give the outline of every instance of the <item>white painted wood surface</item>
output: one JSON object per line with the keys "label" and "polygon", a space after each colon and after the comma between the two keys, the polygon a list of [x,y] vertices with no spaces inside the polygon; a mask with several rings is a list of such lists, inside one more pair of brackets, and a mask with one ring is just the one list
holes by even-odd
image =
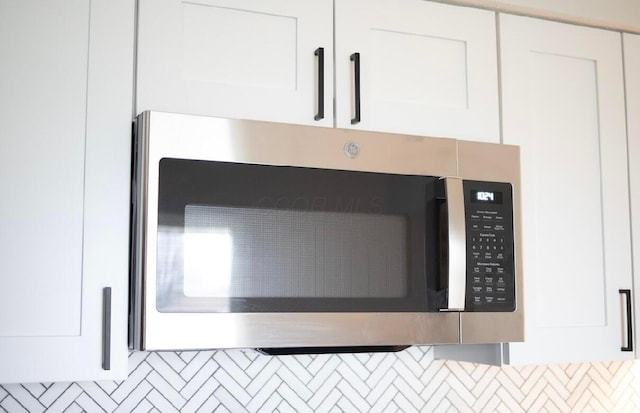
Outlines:
{"label": "white painted wood surface", "polygon": [[483,8],[514,14],[525,15],[579,24],[632,32],[640,33],[640,3],[636,0],[565,0],[561,1],[553,0],[443,0],[443,2]]}
{"label": "white painted wood surface", "polygon": [[86,1],[69,1],[62,5],[40,5],[35,2],[17,2],[3,1],[0,5],[1,76],[0,120],[0,191],[3,195],[0,210],[2,234],[0,241],[0,260],[2,280],[0,291],[0,336],[77,335],[80,331],[80,318],[76,315],[81,302],[82,227],[84,180],[84,137],[88,56],[87,52],[89,5]]}
{"label": "white painted wood surface", "polygon": [[[162,0],[141,0],[139,7],[136,113],[153,110],[230,118],[251,119],[323,126],[333,126],[333,3],[327,0],[299,2],[288,0],[259,1],[255,0],[200,0],[196,1]],[[322,46],[325,52],[324,75],[325,118],[318,121],[313,119],[317,112],[318,74],[318,60],[313,51]]]}
{"label": "white painted wood surface", "polygon": [[502,77],[503,143],[520,145],[522,150],[523,234],[526,322],[526,343],[508,344],[509,363],[514,364],[629,359],[633,353],[621,352],[623,315],[619,289],[632,287],[625,118],[621,42],[619,33],[502,14],[500,18]]}
{"label": "white painted wood surface", "polygon": [[[486,11],[414,0],[344,0],[335,3],[336,81],[336,123],[339,127],[443,137],[450,137],[499,143],[499,120],[495,20],[494,13]],[[361,70],[362,122],[352,126],[350,121],[354,116],[354,74],[350,54],[359,51],[361,58]]]}
{"label": "white painted wood surface", "polygon": [[[134,2],[130,0],[67,0],[56,3],[0,0],[0,162],[0,191],[3,195],[0,214],[0,382],[43,382],[66,380],[89,380],[127,377],[127,329],[128,217],[132,89]],[[113,295],[111,371],[102,371],[102,290],[111,286]]]}
{"label": "white painted wood surface", "polygon": [[[630,190],[633,256],[635,279],[634,301],[636,310],[640,304],[638,300],[640,292],[640,35],[623,34],[623,38],[627,111],[628,142],[629,160],[629,186]],[[636,351],[636,357],[640,358],[640,354],[637,350],[639,337],[637,333],[640,326],[637,316],[634,325],[634,344]]]}

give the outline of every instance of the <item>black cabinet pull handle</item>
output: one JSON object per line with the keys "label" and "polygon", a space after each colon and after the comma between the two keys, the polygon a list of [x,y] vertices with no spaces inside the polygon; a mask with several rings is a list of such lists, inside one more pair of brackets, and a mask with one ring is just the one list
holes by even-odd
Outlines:
{"label": "black cabinet pull handle", "polygon": [[103,335],[102,370],[110,370],[111,336],[111,287],[104,287],[103,290]]}
{"label": "black cabinet pull handle", "polygon": [[626,346],[621,347],[621,351],[628,352],[633,352],[633,337],[632,312],[631,293],[631,289],[620,289],[619,293],[625,295],[626,305],[626,342]]}
{"label": "black cabinet pull handle", "polygon": [[324,47],[320,47],[315,50],[314,55],[318,57],[318,87],[317,91],[318,95],[318,102],[317,113],[314,117],[314,120],[318,121],[324,118]]}
{"label": "black cabinet pull handle", "polygon": [[360,84],[360,53],[356,52],[350,55],[350,59],[354,64],[354,86],[355,108],[355,117],[350,120],[352,125],[359,123],[361,120],[361,107]]}

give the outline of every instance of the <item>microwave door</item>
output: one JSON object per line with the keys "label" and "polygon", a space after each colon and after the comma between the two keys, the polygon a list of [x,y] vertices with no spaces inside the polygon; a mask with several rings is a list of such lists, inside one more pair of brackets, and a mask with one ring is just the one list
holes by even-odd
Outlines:
{"label": "microwave door", "polygon": [[[216,348],[261,348],[369,346],[459,343],[459,312],[440,313],[437,290],[432,281],[439,278],[436,183],[441,175],[456,175],[456,141],[307,127],[146,112],[138,118],[135,197],[136,222],[133,315],[134,348],[153,350]],[[361,145],[358,159],[347,158],[341,149],[354,140]],[[294,157],[273,148],[299,148]],[[389,157],[403,161],[390,165]]]}
{"label": "microwave door", "polygon": [[[259,320],[266,316],[283,320],[293,316],[298,320],[317,317],[327,320],[349,319],[380,323],[374,331],[392,331],[400,325],[428,318],[431,311],[440,317],[430,298],[438,294],[438,286],[428,283],[437,276],[438,265],[436,177],[418,176],[163,158],[159,166],[158,212],[156,275],[156,308],[160,313],[173,315],[198,313],[222,319],[227,316]],[[323,334],[330,342],[361,346],[362,334],[373,335],[360,327],[347,334],[341,329],[332,335]],[[281,337],[299,329],[298,334],[309,334],[297,347],[307,347],[318,340],[303,320],[298,325],[288,324],[284,331],[272,330]],[[418,344],[420,340],[403,338],[403,330],[393,343],[373,341],[376,346]],[[278,347],[291,346],[285,342],[280,342]],[[314,320],[315,327],[324,323]],[[396,321],[380,322],[386,318]]]}

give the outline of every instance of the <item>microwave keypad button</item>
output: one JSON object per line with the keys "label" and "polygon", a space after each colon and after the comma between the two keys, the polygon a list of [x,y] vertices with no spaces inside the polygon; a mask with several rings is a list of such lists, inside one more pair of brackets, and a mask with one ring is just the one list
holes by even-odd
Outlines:
{"label": "microwave keypad button", "polygon": [[[514,303],[515,286],[513,280],[513,261],[512,216],[510,188],[509,184],[475,182],[465,181],[465,206],[467,221],[467,295],[467,311],[481,311],[485,312],[500,311],[513,311]],[[479,203],[477,198],[466,196],[471,191],[485,191],[497,194],[496,202],[483,202]]]}

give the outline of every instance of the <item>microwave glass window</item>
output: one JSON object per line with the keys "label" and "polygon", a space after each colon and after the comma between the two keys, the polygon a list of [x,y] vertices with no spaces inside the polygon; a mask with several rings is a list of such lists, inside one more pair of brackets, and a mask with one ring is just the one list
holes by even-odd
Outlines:
{"label": "microwave glass window", "polygon": [[184,252],[184,295],[191,297],[368,297],[404,297],[407,293],[407,224],[404,216],[320,211],[300,211],[187,205],[185,209]]}

